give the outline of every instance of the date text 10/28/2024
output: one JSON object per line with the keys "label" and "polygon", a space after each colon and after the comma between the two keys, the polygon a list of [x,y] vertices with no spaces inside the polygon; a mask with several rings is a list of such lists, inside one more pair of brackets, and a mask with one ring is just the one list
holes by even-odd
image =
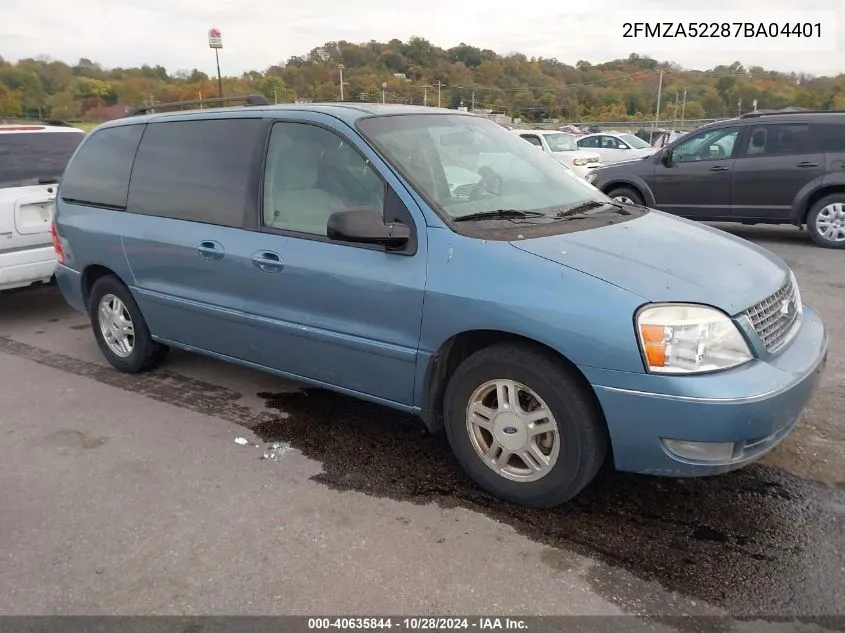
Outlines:
{"label": "date text 10/28/2024", "polygon": [[643,38],[652,39],[675,38],[679,39],[690,38],[716,39],[729,38],[822,38],[822,22],[673,22],[668,22],[626,22],[622,24],[624,38]]}
{"label": "date text 10/28/2024", "polygon": [[308,618],[308,630],[329,630],[336,629],[373,631],[386,629],[413,630],[527,630],[527,623],[521,619],[496,617],[406,617],[402,618],[382,617],[371,617],[367,618],[353,617],[341,617],[337,618]]}

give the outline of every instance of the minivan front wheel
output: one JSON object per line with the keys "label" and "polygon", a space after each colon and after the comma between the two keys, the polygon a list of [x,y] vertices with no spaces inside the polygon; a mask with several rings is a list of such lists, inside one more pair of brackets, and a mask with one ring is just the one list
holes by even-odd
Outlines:
{"label": "minivan front wheel", "polygon": [[161,364],[167,355],[169,348],[154,341],[141,312],[129,289],[118,279],[110,274],[96,281],[90,293],[88,309],[96,341],[105,358],[117,369],[126,373],[138,373],[152,369]]}
{"label": "minivan front wheel", "polygon": [[811,237],[816,244],[823,247],[840,249],[845,248],[845,194],[835,194],[825,197],[815,203],[807,216],[807,228]]}
{"label": "minivan front wheel", "polygon": [[454,372],[447,387],[444,412],[447,436],[454,453],[464,470],[481,488],[501,499],[529,507],[552,507],[563,503],[575,496],[596,476],[605,458],[607,445],[604,423],[587,387],[572,371],[542,351],[527,345],[502,344],[483,349],[467,358]]}

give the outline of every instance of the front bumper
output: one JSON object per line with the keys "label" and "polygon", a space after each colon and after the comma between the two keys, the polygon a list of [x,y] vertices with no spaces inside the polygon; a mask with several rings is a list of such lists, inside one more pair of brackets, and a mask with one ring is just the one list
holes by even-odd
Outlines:
{"label": "front bumper", "polygon": [[0,253],[0,290],[27,286],[33,283],[49,281],[53,275],[58,262],[53,246],[45,246]]}
{"label": "front bumper", "polygon": [[[828,337],[821,320],[815,312],[805,307],[803,323],[794,340],[774,358],[767,362],[756,360],[731,370],[696,376],[664,376],[607,371],[584,368],[584,372],[594,388],[607,420],[617,470],[667,476],[700,476],[717,474],[733,470],[756,460],[773,448],[792,431],[819,382],[827,357]],[[666,439],[700,443],[733,443],[730,457],[705,461],[685,458],[671,452],[664,443]]]}

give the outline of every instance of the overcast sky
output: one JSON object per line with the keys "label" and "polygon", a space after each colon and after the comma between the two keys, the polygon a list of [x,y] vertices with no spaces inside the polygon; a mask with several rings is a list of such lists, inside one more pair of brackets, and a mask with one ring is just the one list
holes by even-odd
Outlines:
{"label": "overcast sky", "polygon": [[[163,64],[170,71],[197,68],[214,74],[214,56],[207,44],[207,30],[213,26],[223,31],[222,73],[237,74],[250,69],[261,70],[295,55],[302,55],[326,41],[343,40],[359,42],[421,36],[445,48],[464,42],[504,54],[517,51],[532,56],[553,57],[572,64],[581,59],[600,63],[636,52],[679,63],[688,68],[705,69],[739,60],[748,65],[761,65],[771,69],[822,74],[845,74],[845,8],[841,0],[711,0],[706,3],[690,0],[602,0],[598,2],[568,2],[564,0],[536,0],[522,3],[511,0],[167,0],[41,0],[3,0],[0,24],[0,56],[8,60],[45,55],[72,63],[84,56],[107,67]],[[785,41],[780,53],[778,42],[714,40],[662,40],[649,42],[622,38],[623,22],[632,18],[671,20],[720,20],[714,9],[733,9],[724,19],[769,21],[779,8],[789,12],[778,16],[814,22],[821,14],[812,11],[827,10],[821,39]]]}

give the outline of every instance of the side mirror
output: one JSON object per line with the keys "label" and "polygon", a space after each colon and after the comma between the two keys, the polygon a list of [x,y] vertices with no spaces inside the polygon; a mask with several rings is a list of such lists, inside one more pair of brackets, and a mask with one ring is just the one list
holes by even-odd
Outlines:
{"label": "side mirror", "polygon": [[672,151],[667,149],[663,151],[660,157],[660,162],[665,166],[670,166],[672,162]]}
{"label": "side mirror", "polygon": [[401,223],[396,222],[385,224],[380,213],[373,209],[367,208],[352,209],[335,212],[329,218],[327,224],[327,237],[332,240],[358,243],[379,244],[389,247],[395,248],[404,246],[411,237],[411,231],[409,227]]}

